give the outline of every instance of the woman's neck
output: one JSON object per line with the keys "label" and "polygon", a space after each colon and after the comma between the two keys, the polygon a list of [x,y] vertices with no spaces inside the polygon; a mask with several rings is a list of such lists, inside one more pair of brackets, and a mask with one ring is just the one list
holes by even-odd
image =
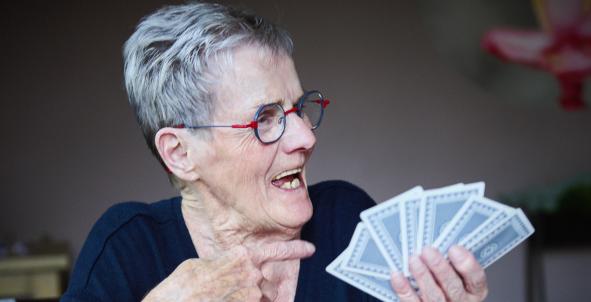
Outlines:
{"label": "woman's neck", "polygon": [[255,248],[262,244],[277,241],[286,241],[299,238],[300,234],[300,229],[283,229],[279,230],[257,225],[256,222],[249,221],[243,216],[232,209],[222,207],[219,203],[213,202],[206,202],[204,196],[183,190],[181,193],[182,197],[181,210],[182,208],[182,214],[190,234],[192,241],[198,253],[200,258],[214,258],[222,252],[238,245],[242,245],[248,248]]}
{"label": "woman's neck", "polygon": [[[296,230],[290,229],[277,230],[258,226],[231,209],[224,208],[218,203],[205,200],[203,195],[198,198],[199,194],[188,194],[182,191],[182,197],[181,210],[194,246],[200,258],[207,259],[213,259],[217,257],[223,252],[238,245],[242,245],[250,249],[255,249],[262,244],[277,241],[286,241],[299,238],[301,229]],[[276,296],[274,301],[294,301],[297,287],[300,265],[300,260],[290,260],[290,261],[262,263],[261,269],[264,279],[262,285],[276,288]]]}

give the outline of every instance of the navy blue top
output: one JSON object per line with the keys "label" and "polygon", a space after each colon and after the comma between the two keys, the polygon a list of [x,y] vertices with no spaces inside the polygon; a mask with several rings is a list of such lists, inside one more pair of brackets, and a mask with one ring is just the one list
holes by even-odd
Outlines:
{"label": "navy blue top", "polygon": [[[153,288],[173,272],[178,265],[185,260],[198,257],[182,215],[180,196],[150,204],[135,202],[129,202],[118,204],[110,208],[94,225],[77,259],[68,288],[61,301],[139,301]],[[359,212],[376,204],[362,189],[344,181],[327,181],[309,187],[309,193],[314,209],[312,218],[302,229],[301,238],[313,243],[316,247],[316,253],[311,257],[301,261],[295,301],[378,301],[325,272],[325,267],[345,249],[359,220]]]}

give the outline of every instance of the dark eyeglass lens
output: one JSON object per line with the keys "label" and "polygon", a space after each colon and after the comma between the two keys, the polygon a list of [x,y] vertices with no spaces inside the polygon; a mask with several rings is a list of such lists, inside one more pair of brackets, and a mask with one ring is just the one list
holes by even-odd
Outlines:
{"label": "dark eyeglass lens", "polygon": [[277,104],[270,104],[261,108],[257,117],[257,122],[258,126],[256,130],[261,141],[265,143],[275,141],[282,133],[285,125],[283,115],[284,117],[284,113],[281,106]]}
{"label": "dark eyeglass lens", "polygon": [[312,130],[317,127],[319,123],[322,116],[322,109],[323,111],[322,104],[323,98],[321,94],[317,92],[313,92],[308,95],[304,101],[302,105],[301,114],[302,119],[309,125]]}

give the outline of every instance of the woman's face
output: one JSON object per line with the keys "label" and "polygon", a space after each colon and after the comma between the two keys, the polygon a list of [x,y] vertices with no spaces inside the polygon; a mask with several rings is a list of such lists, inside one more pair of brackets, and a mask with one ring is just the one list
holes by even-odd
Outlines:
{"label": "woman's face", "polygon": [[[267,145],[261,143],[250,128],[244,129],[218,128],[212,129],[212,139],[198,148],[207,149],[198,151],[199,157],[194,159],[199,168],[198,189],[202,195],[207,196],[221,209],[237,214],[242,223],[254,228],[271,230],[282,229],[297,229],[310,219],[312,212],[312,207],[307,191],[304,166],[310,157],[316,142],[314,134],[295,113],[287,116],[285,132],[277,142]],[[223,69],[220,84],[215,86],[216,100],[212,125],[246,124],[253,120],[255,114],[260,105],[280,102],[285,110],[291,109],[303,93],[292,59],[286,56],[273,56],[269,51],[253,46],[244,46],[234,51],[232,64]]]}

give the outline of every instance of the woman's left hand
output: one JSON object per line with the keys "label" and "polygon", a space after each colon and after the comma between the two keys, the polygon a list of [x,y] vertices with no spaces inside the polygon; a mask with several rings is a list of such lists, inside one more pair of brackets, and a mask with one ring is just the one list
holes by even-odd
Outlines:
{"label": "woman's left hand", "polygon": [[414,256],[409,259],[409,266],[411,274],[415,278],[420,294],[417,294],[403,274],[399,272],[393,273],[391,283],[401,302],[438,301],[465,301],[469,302],[476,301],[483,301],[487,295],[488,289],[484,270],[470,252],[464,248],[459,246],[455,246],[450,249],[448,254],[450,261],[449,263],[437,249],[430,247],[425,248],[420,256]]}

